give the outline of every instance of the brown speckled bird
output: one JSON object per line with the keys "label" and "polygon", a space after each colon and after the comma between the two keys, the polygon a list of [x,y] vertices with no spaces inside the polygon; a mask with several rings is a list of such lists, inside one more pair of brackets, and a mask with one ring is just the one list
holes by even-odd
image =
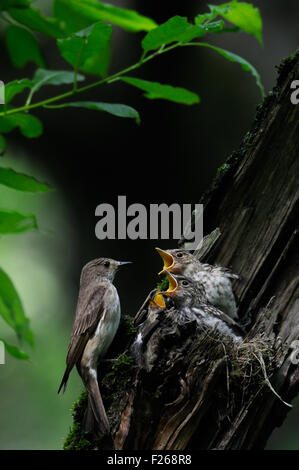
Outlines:
{"label": "brown speckled bird", "polygon": [[174,305],[176,317],[183,322],[195,320],[204,329],[211,330],[215,328],[223,335],[230,337],[233,341],[238,342],[242,341],[242,337],[243,331],[237,323],[230,317],[209,303],[207,300],[204,286],[199,282],[181,275],[174,275],[167,271],[166,272],[169,282],[169,286],[167,290],[161,294],[172,298]]}
{"label": "brown speckled bird", "polygon": [[163,269],[160,274],[166,271],[166,270],[174,274],[180,274],[203,284],[208,302],[216,307],[234,319],[238,320],[237,308],[231,282],[232,279],[238,279],[238,276],[226,268],[202,263],[188,251],[180,249],[161,250],[160,248],[155,248],[162,258],[164,263]]}
{"label": "brown speckled bird", "polygon": [[109,434],[110,426],[106,414],[99,389],[97,378],[97,366],[99,361],[106,353],[114,337],[120,323],[120,300],[116,289],[112,282],[119,267],[130,262],[121,262],[106,258],[100,258],[91,261],[84,266],[81,273],[79,296],[66,361],[66,368],[58,392],[58,394],[63,386],[65,391],[70,372],[76,366],[88,393],[88,405],[84,421],[85,432],[95,431],[101,436]]}

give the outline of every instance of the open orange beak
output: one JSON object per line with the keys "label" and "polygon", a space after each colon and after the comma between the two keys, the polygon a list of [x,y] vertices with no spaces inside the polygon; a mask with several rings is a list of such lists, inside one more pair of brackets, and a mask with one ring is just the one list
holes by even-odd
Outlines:
{"label": "open orange beak", "polygon": [[159,287],[153,301],[149,301],[152,302],[156,305],[157,305],[163,309],[167,308],[166,307],[166,306],[163,296],[160,292]]}
{"label": "open orange beak", "polygon": [[165,272],[166,272],[168,279],[169,283],[169,287],[168,287],[167,291],[161,293],[164,295],[169,296],[171,297],[173,293],[177,291],[178,287],[178,283],[175,278],[175,277],[171,275],[171,273],[166,270]]}
{"label": "open orange beak", "polygon": [[158,252],[162,259],[164,264],[162,271],[161,271],[157,274],[161,274],[167,270],[171,269],[174,265],[174,261],[175,263],[173,256],[171,255],[167,252],[157,247],[156,246],[156,251]]}
{"label": "open orange beak", "polygon": [[155,295],[154,300],[150,300],[150,303],[152,303],[159,307],[164,308],[162,309],[166,308],[166,305],[164,301],[163,295],[161,293],[160,287],[158,287]]}

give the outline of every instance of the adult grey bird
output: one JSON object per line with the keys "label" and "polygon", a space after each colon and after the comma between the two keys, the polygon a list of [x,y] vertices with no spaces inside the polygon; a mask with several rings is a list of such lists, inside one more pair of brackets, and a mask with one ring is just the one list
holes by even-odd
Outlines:
{"label": "adult grey bird", "polygon": [[175,310],[174,314],[179,321],[183,322],[195,320],[203,329],[210,330],[215,329],[225,336],[230,338],[235,342],[241,342],[243,338],[243,331],[239,325],[230,317],[207,301],[204,285],[185,276],[172,274],[166,270],[169,282],[168,290],[160,294],[170,297],[173,301]]}
{"label": "adult grey bird", "polygon": [[81,273],[79,295],[66,361],[66,368],[58,392],[64,387],[65,392],[70,372],[76,366],[88,393],[88,405],[84,421],[85,432],[95,431],[101,436],[109,434],[110,427],[99,389],[97,377],[97,366],[100,359],[104,357],[115,335],[119,325],[121,312],[119,296],[113,282],[116,273],[120,266],[130,263],[117,261],[107,258],[99,258],[91,261],[84,266]]}
{"label": "adult grey bird", "polygon": [[176,274],[180,274],[190,278],[203,284],[208,302],[210,303],[237,321],[238,316],[235,298],[232,288],[231,280],[240,278],[229,269],[224,267],[201,263],[196,257],[186,250],[176,249],[163,250],[159,248],[155,248],[165,263],[160,274],[166,271]]}

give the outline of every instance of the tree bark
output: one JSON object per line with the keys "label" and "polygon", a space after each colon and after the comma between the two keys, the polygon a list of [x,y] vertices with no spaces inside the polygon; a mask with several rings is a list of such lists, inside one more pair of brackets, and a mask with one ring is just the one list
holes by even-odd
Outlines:
{"label": "tree bark", "polygon": [[[204,230],[207,235],[218,227],[221,235],[204,257],[205,262],[230,267],[242,278],[234,283],[234,290],[239,301],[239,313],[247,333],[241,346],[236,346],[214,331],[206,332],[193,322],[181,324],[168,312],[157,314],[147,336],[137,365],[127,360],[121,361],[126,370],[114,366],[102,378],[103,398],[112,427],[115,449],[154,449],[158,450],[211,449],[262,449],[274,428],[282,423],[290,409],[289,404],[299,391],[299,368],[293,341],[299,339],[299,257],[298,253],[299,177],[299,105],[295,106],[290,102],[291,82],[299,77],[299,53],[281,63],[276,87],[259,108],[254,124],[245,137],[239,149],[231,155],[220,175],[200,201],[204,204]],[[94,448],[104,448],[92,436],[89,440]],[[137,336],[131,332],[128,348]],[[143,311],[146,317],[147,309],[146,304]]]}

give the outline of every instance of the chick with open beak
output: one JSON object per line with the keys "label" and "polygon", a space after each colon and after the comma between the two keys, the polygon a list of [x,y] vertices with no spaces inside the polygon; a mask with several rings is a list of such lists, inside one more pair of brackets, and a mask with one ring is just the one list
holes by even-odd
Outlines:
{"label": "chick with open beak", "polygon": [[169,286],[167,290],[161,294],[172,299],[174,305],[176,317],[182,322],[196,320],[197,323],[205,329],[211,330],[215,328],[223,335],[228,336],[236,342],[242,341],[242,337],[243,331],[235,321],[224,313],[209,303],[207,299],[204,286],[200,283],[181,275],[174,275],[165,270],[169,281]]}
{"label": "chick with open beak", "polygon": [[226,268],[202,263],[188,251],[180,249],[163,250],[159,248],[156,248],[164,263],[162,271],[158,274],[161,274],[167,271],[171,273],[185,276],[194,281],[200,282],[204,286],[207,300],[210,303],[234,319],[238,320],[237,308],[231,281],[233,279],[238,279],[238,276]]}
{"label": "chick with open beak", "polygon": [[147,305],[147,309],[146,316],[145,320],[137,327],[137,333],[136,338],[130,349],[130,351],[136,362],[139,367],[143,367],[145,365],[144,350],[148,339],[159,325],[160,321],[160,316],[166,308],[166,304],[163,296],[159,288],[150,294]]}
{"label": "chick with open beak", "polygon": [[151,309],[158,309],[156,308],[162,309],[160,308],[165,309],[166,307],[165,301],[163,295],[162,295],[159,287],[158,287],[153,299],[149,299],[149,302]]}

